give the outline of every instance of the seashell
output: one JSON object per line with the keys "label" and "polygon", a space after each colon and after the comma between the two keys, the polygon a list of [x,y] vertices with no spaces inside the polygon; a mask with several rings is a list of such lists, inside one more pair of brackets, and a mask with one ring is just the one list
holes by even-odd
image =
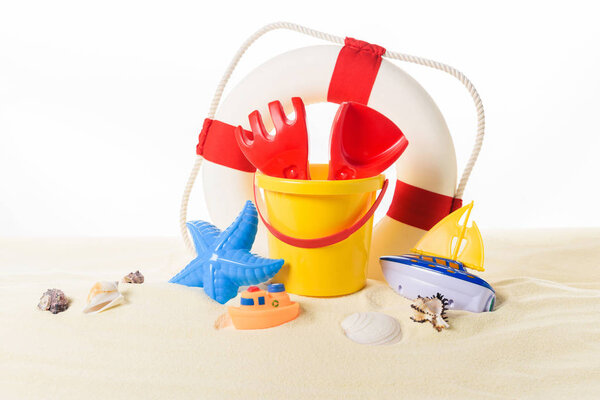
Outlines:
{"label": "seashell", "polygon": [[392,317],[386,314],[375,312],[368,312],[364,313],[354,313],[347,317],[341,322],[341,326],[346,336],[358,344],[381,345],[387,345],[395,343],[399,341],[401,337],[401,329],[399,321]]}
{"label": "seashell", "polygon": [[224,313],[218,317],[214,324],[214,328],[217,330],[233,327],[233,322],[229,314],[230,313]]}
{"label": "seashell", "polygon": [[69,301],[64,292],[58,289],[48,289],[42,296],[39,301],[38,308],[45,311],[47,310],[54,314],[65,311],[69,306]]}
{"label": "seashell", "polygon": [[110,282],[107,281],[103,282],[97,282],[91,289],[87,298],[87,304],[83,311],[85,313],[97,313],[118,305],[124,301],[124,298],[118,290],[118,282]]}
{"label": "seashell", "polygon": [[444,296],[437,292],[436,296],[428,297],[424,297],[418,296],[416,300],[411,305],[411,307],[414,311],[414,315],[410,318],[416,322],[421,323],[429,321],[438,332],[445,328],[449,328],[447,321],[446,311],[448,306],[448,301]]}
{"label": "seashell", "polygon": [[137,270],[136,272],[132,272],[122,278],[122,282],[125,283],[140,284],[144,282],[144,276]]}

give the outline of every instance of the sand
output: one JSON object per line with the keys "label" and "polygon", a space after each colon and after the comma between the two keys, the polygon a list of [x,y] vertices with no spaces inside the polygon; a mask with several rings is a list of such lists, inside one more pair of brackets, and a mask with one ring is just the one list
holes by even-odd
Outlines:
{"label": "sand", "polygon": [[[351,296],[329,299],[291,297],[302,304],[302,314],[296,321],[277,328],[261,331],[214,330],[213,322],[226,309],[206,297],[202,290],[164,283],[189,260],[178,239],[0,239],[0,399],[223,399],[238,398],[253,399],[443,399],[556,398],[591,399],[600,397],[600,229],[589,230],[513,231],[485,233],[487,272],[480,274],[496,288],[498,299],[496,310],[491,313],[448,312],[451,329],[438,333],[431,326],[411,322],[409,303],[380,282],[370,281],[365,289]],[[355,344],[346,338],[338,325],[346,315],[359,311],[383,311],[400,320],[404,337],[398,344],[376,347]],[[126,303],[103,313],[89,316],[81,312],[89,288],[98,280],[116,280],[138,268],[147,276],[144,285],[123,285]],[[39,298],[47,288],[60,288],[73,300],[69,310],[57,315],[35,309]]]}

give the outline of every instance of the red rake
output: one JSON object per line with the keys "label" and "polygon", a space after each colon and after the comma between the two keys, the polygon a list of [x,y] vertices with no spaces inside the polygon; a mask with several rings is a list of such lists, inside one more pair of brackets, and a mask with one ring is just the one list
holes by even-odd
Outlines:
{"label": "red rake", "polygon": [[306,113],[304,103],[300,97],[292,97],[292,103],[296,115],[295,120],[288,119],[280,101],[271,102],[268,106],[276,133],[275,135],[270,135],[265,128],[260,112],[256,110],[249,115],[251,131],[246,131],[240,126],[236,127],[235,136],[241,150],[248,160],[263,174],[276,177],[292,179],[310,179],[308,159],[308,137],[306,123]]}

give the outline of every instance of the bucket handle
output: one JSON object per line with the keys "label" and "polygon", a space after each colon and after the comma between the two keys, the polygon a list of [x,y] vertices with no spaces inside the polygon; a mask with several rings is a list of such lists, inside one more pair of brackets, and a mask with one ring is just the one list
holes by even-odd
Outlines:
{"label": "bucket handle", "polygon": [[317,238],[307,239],[296,238],[282,233],[269,223],[264,217],[257,201],[257,191],[256,184],[253,184],[254,200],[260,219],[271,234],[281,241],[289,245],[300,248],[316,248],[329,246],[335,244],[344,240],[361,228],[373,215],[380,204],[386,192],[388,185],[388,180],[386,179],[383,184],[380,193],[368,211],[350,227],[331,235]]}

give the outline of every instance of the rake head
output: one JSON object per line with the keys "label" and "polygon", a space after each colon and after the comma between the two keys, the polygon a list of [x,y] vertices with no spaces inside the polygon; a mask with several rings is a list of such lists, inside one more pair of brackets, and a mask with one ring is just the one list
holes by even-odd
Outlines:
{"label": "rake head", "polygon": [[264,125],[260,112],[256,110],[249,115],[249,120],[251,131],[245,131],[240,125],[236,129],[235,136],[241,150],[249,161],[260,171],[267,175],[290,179],[310,179],[308,163],[308,137],[306,123],[306,113],[304,104],[301,98],[293,97],[292,102],[296,117],[292,120],[287,117],[280,101],[271,102],[268,106],[275,130],[275,135],[270,135]]}

